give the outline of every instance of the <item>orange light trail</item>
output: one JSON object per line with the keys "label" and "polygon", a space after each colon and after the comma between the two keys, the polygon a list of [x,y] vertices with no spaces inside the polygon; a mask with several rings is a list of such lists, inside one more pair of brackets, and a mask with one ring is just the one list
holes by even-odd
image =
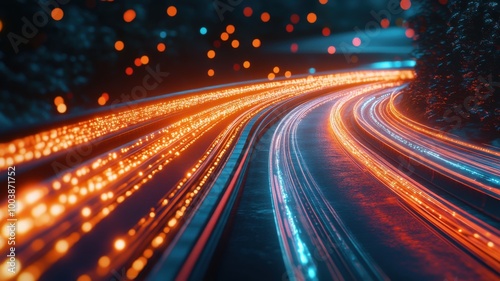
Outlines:
{"label": "orange light trail", "polygon": [[[15,254],[22,267],[17,276],[2,276],[3,279],[22,280],[26,278],[38,279],[54,264],[72,251],[73,247],[109,217],[114,217],[115,211],[141,191],[159,174],[166,169],[171,169],[171,163],[178,158],[187,159],[195,163],[169,192],[163,197],[126,233],[116,233],[113,240],[107,241],[109,248],[99,264],[82,278],[101,279],[107,271],[102,268],[128,266],[127,276],[131,279],[138,278],[150,258],[172,241],[186,216],[192,216],[193,206],[210,187],[211,179],[224,163],[244,125],[254,116],[268,106],[303,94],[342,85],[397,80],[406,71],[359,71],[265,82],[187,94],[139,103],[135,108],[124,107],[85,121],[66,125],[11,141],[0,145],[0,169],[13,165],[24,163],[36,164],[53,154],[63,154],[71,148],[99,139],[110,138],[127,131],[134,126],[140,127],[156,120],[169,120],[162,128],[136,137],[133,141],[122,144],[66,170],[60,174],[48,177],[35,185],[20,187],[17,213],[22,219],[19,223],[18,237],[26,244]],[[195,144],[207,139],[210,131],[226,119],[234,121],[214,139],[205,154],[199,159],[191,159],[183,152]],[[0,211],[0,218],[4,218],[6,214]],[[6,205],[2,204],[1,210],[7,210]],[[2,232],[2,237],[7,237],[9,233]],[[0,244],[0,249],[5,249],[6,244]]]}

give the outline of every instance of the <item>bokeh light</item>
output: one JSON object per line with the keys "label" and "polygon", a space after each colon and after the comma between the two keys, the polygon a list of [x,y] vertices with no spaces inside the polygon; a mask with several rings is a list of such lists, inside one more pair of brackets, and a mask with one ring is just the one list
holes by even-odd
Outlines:
{"label": "bokeh light", "polygon": [[411,1],[409,0],[401,0],[400,5],[403,10],[407,10],[410,9],[411,5]]}
{"label": "bokeh light", "polygon": [[319,0],[319,3],[323,5],[327,4],[328,2],[328,0]]}
{"label": "bokeh light", "polygon": [[291,71],[285,71],[284,75],[286,78],[290,78],[292,75]]}
{"label": "bokeh light", "polygon": [[60,8],[54,8],[51,12],[51,16],[55,21],[59,21],[64,17],[64,13],[62,9]]}
{"label": "bokeh light", "polygon": [[149,57],[147,55],[143,55],[140,59],[141,63],[144,65],[148,64],[149,62]]}
{"label": "bokeh light", "polygon": [[326,27],[325,26],[322,30],[322,35],[326,37],[329,36],[330,36],[331,32],[330,28]]}
{"label": "bokeh light", "polygon": [[166,11],[168,16],[172,17],[176,16],[177,12],[177,8],[174,6],[170,6],[166,9],[168,10]]}
{"label": "bokeh light", "polygon": [[278,66],[276,66],[273,68],[273,72],[276,74],[279,73],[280,69]]}
{"label": "bokeh light", "polygon": [[213,59],[214,58],[216,54],[214,50],[209,50],[207,53],[207,57],[210,59]]}
{"label": "bokeh light", "polygon": [[166,45],[163,43],[158,43],[157,46],[157,50],[160,52],[164,52],[166,49]]}
{"label": "bokeh light", "polygon": [[0,22],[0,33],[3,29],[3,23],[1,19]]}
{"label": "bokeh light", "polygon": [[268,80],[274,80],[275,78],[275,73],[269,73],[268,76]]}
{"label": "bokeh light", "polygon": [[215,71],[213,69],[209,69],[207,72],[208,76],[212,77],[213,75],[214,77]]}
{"label": "bokeh light", "polygon": [[354,37],[356,38],[353,38],[352,42],[353,46],[356,46],[357,47],[361,45],[361,39],[358,37]]}
{"label": "bokeh light", "polygon": [[329,46],[327,50],[329,54],[335,54],[336,50],[337,49],[333,46]]}
{"label": "bokeh light", "polygon": [[115,42],[114,46],[117,51],[122,51],[124,48],[124,43],[121,41],[119,40]]}
{"label": "bokeh light", "polygon": [[226,32],[222,32],[220,36],[220,39],[223,41],[227,41],[229,38],[229,34]]}
{"label": "bokeh light", "polygon": [[298,23],[300,19],[299,15],[295,14],[293,14],[292,16],[291,14],[290,20],[293,24],[297,24]]}
{"label": "bokeh light", "polygon": [[245,17],[250,17],[253,13],[253,11],[251,7],[246,7],[243,9],[243,13]]}
{"label": "bokeh light", "polygon": [[260,47],[261,46],[261,42],[259,38],[258,40],[257,38],[252,41],[252,46],[256,48]]}
{"label": "bokeh light", "polygon": [[123,250],[125,248],[126,244],[124,240],[122,239],[117,239],[114,244],[114,248],[119,251]]}
{"label": "bokeh light", "polygon": [[236,40],[232,40],[231,45],[233,48],[238,48],[240,44],[238,40],[234,39]]}
{"label": "bokeh light", "polygon": [[410,28],[409,28],[407,29],[406,29],[405,33],[406,37],[411,38],[413,38],[415,34],[414,30]]}
{"label": "bokeh light", "polygon": [[244,69],[245,68],[249,68],[251,64],[250,63],[249,61],[244,61],[243,64]]}
{"label": "bokeh light", "polygon": [[235,28],[233,24],[232,26],[231,24],[226,27],[226,32],[229,34],[233,34],[235,32]]}
{"label": "bokeh light", "polygon": [[292,43],[290,47],[290,49],[292,53],[296,53],[298,50],[298,44],[296,43]]}
{"label": "bokeh light", "polygon": [[100,96],[98,99],[98,104],[102,106],[106,104],[106,101],[104,97]]}
{"label": "bokeh light", "polygon": [[57,106],[60,104],[64,103],[64,99],[60,96],[58,96],[54,98],[54,104]]}
{"label": "bokeh light", "polygon": [[57,111],[62,114],[66,112],[67,110],[67,106],[63,103],[59,103],[61,104],[57,105]]}
{"label": "bokeh light", "polygon": [[206,27],[201,27],[199,32],[200,32],[201,35],[206,35],[208,30],[207,29]]}
{"label": "bokeh light", "polygon": [[286,27],[286,31],[290,33],[291,32],[295,29],[294,28],[292,24],[287,24]]}
{"label": "bokeh light", "polygon": [[261,14],[261,18],[262,22],[268,22],[270,19],[270,14],[268,12],[264,12]]}
{"label": "bokeh light", "polygon": [[125,71],[126,75],[130,75],[129,76],[133,74],[133,68],[131,67],[126,67]]}
{"label": "bokeh light", "polygon": [[382,28],[388,28],[390,24],[390,21],[387,19],[385,18],[381,20],[380,24]]}
{"label": "bokeh light", "polygon": [[125,22],[131,22],[136,18],[136,14],[135,10],[131,9],[127,10],[126,10],[123,15],[123,18]]}
{"label": "bokeh light", "polygon": [[310,12],[307,16],[307,21],[312,24],[313,22],[314,24],[317,20],[317,18],[316,14],[311,12],[311,14]]}

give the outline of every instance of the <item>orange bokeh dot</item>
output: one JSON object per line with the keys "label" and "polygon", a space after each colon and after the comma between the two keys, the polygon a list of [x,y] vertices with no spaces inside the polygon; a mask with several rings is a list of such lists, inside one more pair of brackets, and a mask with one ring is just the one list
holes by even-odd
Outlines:
{"label": "orange bokeh dot", "polygon": [[286,78],[292,77],[291,76],[291,71],[286,71],[284,74]]}
{"label": "orange bokeh dot", "polygon": [[125,73],[130,76],[131,75],[133,74],[133,68],[132,67],[128,67],[125,69]]}
{"label": "orange bokeh dot", "polygon": [[149,63],[149,57],[145,55],[141,57],[140,60],[143,65],[145,65]]}
{"label": "orange bokeh dot", "polygon": [[234,40],[231,42],[231,46],[234,48],[238,48],[240,43],[239,42],[238,40]]}
{"label": "orange bokeh dot", "polygon": [[207,73],[209,77],[210,75],[210,77],[214,76],[215,72],[213,69],[209,69]]}
{"label": "orange bokeh dot", "polygon": [[131,9],[127,10],[126,10],[123,15],[123,18],[125,22],[130,22],[134,20],[136,16],[136,14],[135,10]]}
{"label": "orange bokeh dot", "polygon": [[229,34],[233,34],[235,32],[235,28],[233,24],[232,26],[231,24],[226,27],[226,32]]}
{"label": "orange bokeh dot", "polygon": [[158,43],[157,46],[157,50],[160,52],[164,52],[166,49],[166,45],[163,43]]}
{"label": "orange bokeh dot", "polygon": [[64,13],[62,9],[60,8],[54,8],[51,12],[51,16],[54,20],[58,21],[62,19],[64,15]]}
{"label": "orange bokeh dot", "polygon": [[167,13],[170,17],[174,17],[177,13],[177,8],[174,6],[169,6],[167,9],[166,13],[167,11]]}
{"label": "orange bokeh dot", "polygon": [[277,74],[278,72],[279,74],[280,68],[277,66],[276,66],[273,68],[273,72]]}
{"label": "orange bokeh dot", "polygon": [[109,100],[109,94],[105,92],[104,93],[103,92],[101,96],[107,101]]}
{"label": "orange bokeh dot", "polygon": [[336,48],[333,46],[329,46],[328,49],[328,53],[330,54],[334,54],[336,52]]}
{"label": "orange bokeh dot", "polygon": [[98,98],[98,104],[102,106],[106,104],[106,99],[102,96]]}
{"label": "orange bokeh dot", "polygon": [[407,10],[410,9],[411,5],[411,1],[409,0],[401,0],[400,5],[403,10]]}
{"label": "orange bokeh dot", "polygon": [[227,32],[222,32],[220,36],[221,40],[223,41],[227,41],[229,38],[229,36]]}
{"label": "orange bokeh dot", "polygon": [[331,33],[330,28],[326,27],[325,26],[322,30],[322,35],[326,37],[330,35]]}
{"label": "orange bokeh dot", "polygon": [[249,17],[253,14],[253,11],[251,7],[245,7],[243,10],[243,12],[244,16]]}
{"label": "orange bokeh dot", "polygon": [[273,80],[275,78],[275,74],[273,73],[269,73],[268,75],[268,79],[271,80]]}
{"label": "orange bokeh dot", "polygon": [[252,46],[256,48],[260,47],[261,46],[261,42],[260,39],[254,39],[252,42]]}
{"label": "orange bokeh dot", "polygon": [[328,2],[328,0],[319,0],[319,3],[324,5],[325,4],[329,3]]}
{"label": "orange bokeh dot", "polygon": [[134,65],[137,66],[141,66],[142,65],[141,58],[136,58],[134,61]]}
{"label": "orange bokeh dot", "polygon": [[64,114],[67,110],[67,106],[63,103],[60,103],[62,104],[57,105],[57,111],[62,114],[63,112]]}
{"label": "orange bokeh dot", "polygon": [[3,27],[3,23],[0,19],[0,33],[2,31]]}
{"label": "orange bokeh dot", "polygon": [[213,59],[214,58],[216,54],[214,50],[209,50],[207,53],[207,57],[210,59]]}
{"label": "orange bokeh dot", "polygon": [[389,20],[385,18],[386,19],[382,19],[380,23],[381,27],[384,28],[388,28],[390,24],[390,21]]}
{"label": "orange bokeh dot", "polygon": [[317,19],[317,17],[315,13],[309,13],[307,16],[307,21],[310,23],[315,23]]}
{"label": "orange bokeh dot", "polygon": [[121,41],[119,40],[115,42],[114,46],[117,51],[122,51],[124,48],[124,43]]}
{"label": "orange bokeh dot", "polygon": [[244,61],[243,64],[244,69],[245,68],[249,68],[250,66],[250,62],[248,61]]}
{"label": "orange bokeh dot", "polygon": [[64,103],[64,99],[60,96],[57,96],[54,100],[54,104],[57,106],[60,104]]}
{"label": "orange bokeh dot", "polygon": [[264,22],[268,22],[270,19],[270,14],[267,12],[263,12],[261,15],[261,20]]}

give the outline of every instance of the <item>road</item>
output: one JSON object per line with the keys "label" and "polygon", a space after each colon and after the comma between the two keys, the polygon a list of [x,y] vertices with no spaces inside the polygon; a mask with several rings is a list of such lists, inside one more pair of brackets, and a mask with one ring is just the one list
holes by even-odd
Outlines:
{"label": "road", "polygon": [[[439,232],[442,238],[460,247],[462,258],[472,256],[481,261],[473,272],[481,277],[494,276],[499,272],[499,238],[495,181],[498,181],[498,152],[491,148],[479,147],[431,132],[397,111],[397,88],[414,76],[411,70],[361,70],[272,81],[261,81],[200,90],[172,96],[160,97],[118,107],[73,121],[55,123],[52,127],[0,144],[0,168],[3,172],[10,166],[16,166],[16,252],[17,272],[11,275],[2,267],[2,279],[23,281],[36,280],[103,280],[146,279],[153,280],[202,277],[233,209],[248,166],[252,161],[252,147],[272,124],[282,118],[272,138],[269,156],[269,181],[279,242],[285,266],[290,278],[315,280],[323,278],[386,279],[387,275],[340,216],[302,156],[303,151],[297,143],[297,126],[306,115],[321,105],[333,101],[329,126],[322,129],[332,132],[344,151],[396,195],[410,212],[429,225],[429,230]],[[409,155],[422,166],[436,171],[438,180],[422,183],[426,170],[404,173],[391,164],[398,155]],[[459,179],[460,193],[445,196],[433,189],[441,190],[447,178]],[[7,200],[3,201],[0,211],[4,239],[8,238],[7,223]],[[372,149],[378,146],[372,138],[382,140],[395,151]],[[435,148],[444,156],[431,158],[437,152],[421,151],[422,146]],[[311,256],[311,251],[319,251],[323,261],[320,265]],[[476,201],[464,202],[465,194],[472,194]],[[6,240],[1,239],[0,249],[7,250]],[[401,146],[401,135],[410,146]]]}
{"label": "road", "polygon": [[[484,206],[473,206],[461,192],[436,194],[433,190],[441,190],[440,184],[448,182],[441,180],[428,180],[425,186],[414,180],[425,178],[425,170],[408,169],[408,163],[401,155],[415,155],[391,142],[391,138],[417,151],[423,159],[418,162],[416,156],[411,163],[416,166],[424,166],[437,172],[436,168],[441,158],[433,159],[436,154],[427,152],[434,149],[460,163],[452,166],[470,182],[477,182],[468,169],[459,169],[463,165],[488,166],[495,167],[495,155],[485,155],[496,152],[488,148],[480,149],[464,142],[458,147],[445,143],[441,135],[427,134],[436,143],[417,145],[413,143],[427,140],[411,127],[403,133],[403,122],[394,122],[395,117],[386,114],[392,110],[401,118],[394,101],[399,92],[389,84],[373,84],[339,92],[297,107],[282,120],[275,131],[270,145],[269,162],[270,186],[277,230],[283,257],[289,278],[314,280],[339,279],[374,280],[397,279],[402,277],[401,272],[394,268],[400,263],[420,264],[418,271],[410,275],[407,267],[405,279],[426,280],[460,279],[471,280],[492,280],[498,277],[499,269],[498,246],[498,220],[490,215]],[[349,171],[354,165],[337,167],[340,163],[322,156],[331,149],[346,152],[361,168],[384,185],[370,184],[370,179],[362,181],[356,180],[360,185],[376,185],[362,190],[350,183],[355,173]],[[351,224],[354,219],[359,224],[369,224],[374,217],[378,218],[375,227],[385,236],[394,236],[393,230],[412,237],[411,243],[400,237],[388,242],[372,229]],[[481,151],[486,157],[478,165],[470,158],[460,158],[461,153],[450,151],[464,147]],[[329,105],[328,117],[323,114],[323,119],[309,117],[320,107],[325,108],[324,103]],[[385,192],[381,188],[391,191],[391,196],[384,197],[373,193],[373,189],[379,189],[377,193]],[[453,181],[457,175],[442,173],[439,177],[450,177]],[[389,251],[390,246],[402,249],[398,254]],[[333,134],[324,136],[325,127],[329,127]],[[395,123],[400,125],[397,135],[389,129],[394,130]],[[383,258],[374,249],[386,251]],[[486,169],[490,174],[493,179],[495,169]],[[348,174],[348,182],[342,177],[337,174]],[[449,263],[449,256],[455,257],[454,264]],[[402,204],[395,204],[387,199],[398,200]],[[373,215],[374,213],[385,213],[385,217]],[[378,238],[374,240],[366,239],[366,235]],[[413,234],[406,229],[411,224]],[[428,251],[423,255],[421,246]],[[443,153],[440,149],[447,149],[448,154]],[[364,195],[352,194],[356,190]],[[475,192],[477,188],[466,186]],[[365,213],[372,213],[368,218]],[[345,225],[350,225],[353,232]],[[457,183],[453,188],[459,188]]]}

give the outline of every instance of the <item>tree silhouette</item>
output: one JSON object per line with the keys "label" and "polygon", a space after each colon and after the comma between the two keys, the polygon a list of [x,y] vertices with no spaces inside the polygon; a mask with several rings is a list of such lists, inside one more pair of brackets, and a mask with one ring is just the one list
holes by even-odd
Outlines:
{"label": "tree silhouette", "polygon": [[430,122],[443,129],[455,129],[467,124],[480,124],[481,129],[491,136],[500,131],[500,99],[496,81],[499,77],[499,49],[500,17],[498,1],[489,0],[485,1],[473,1],[455,0],[443,5],[445,1],[426,0],[421,2],[420,13],[410,19],[410,26],[417,32],[416,41],[418,45],[415,54],[417,61],[416,71],[417,77],[407,90],[407,108],[412,108],[414,114],[423,113]]}

